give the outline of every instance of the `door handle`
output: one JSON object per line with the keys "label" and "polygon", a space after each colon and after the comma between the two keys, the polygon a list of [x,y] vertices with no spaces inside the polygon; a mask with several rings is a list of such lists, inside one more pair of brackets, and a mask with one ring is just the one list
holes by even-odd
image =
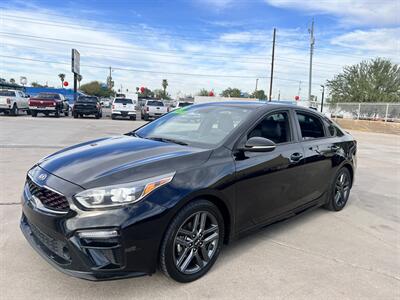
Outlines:
{"label": "door handle", "polygon": [[333,151],[337,151],[341,148],[339,146],[333,145],[332,147],[331,145],[331,150]]}
{"label": "door handle", "polygon": [[297,153],[293,153],[290,157],[291,161],[298,161],[304,156],[300,153],[296,152]]}

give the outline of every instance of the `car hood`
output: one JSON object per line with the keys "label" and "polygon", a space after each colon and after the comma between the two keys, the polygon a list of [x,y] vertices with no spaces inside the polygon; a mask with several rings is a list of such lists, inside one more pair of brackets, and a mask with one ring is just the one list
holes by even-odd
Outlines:
{"label": "car hood", "polygon": [[55,153],[41,160],[38,165],[49,173],[85,188],[129,182],[173,172],[183,169],[190,169],[202,164],[210,157],[211,150],[198,148],[127,136],[118,136],[95,140],[69,147]]}

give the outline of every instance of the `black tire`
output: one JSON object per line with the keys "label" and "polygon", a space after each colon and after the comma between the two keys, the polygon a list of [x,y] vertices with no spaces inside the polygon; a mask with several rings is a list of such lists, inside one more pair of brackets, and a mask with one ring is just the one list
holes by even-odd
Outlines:
{"label": "black tire", "polygon": [[73,114],[73,118],[78,118],[79,114],[78,116],[78,113],[74,112]]}
{"label": "black tire", "polygon": [[10,111],[10,115],[13,116],[17,116],[18,114],[18,108],[16,103],[14,103],[13,106]]}
{"label": "black tire", "polygon": [[96,113],[95,116],[96,119],[100,119],[100,114],[98,113]]}
{"label": "black tire", "polygon": [[130,116],[130,120],[136,120],[136,116]]}
{"label": "black tire", "polygon": [[147,121],[149,120],[149,116],[146,114],[145,113],[143,118],[146,122]]}
{"label": "black tire", "polygon": [[60,113],[59,110],[56,109],[55,113],[55,117],[58,118],[60,117]]}
{"label": "black tire", "polygon": [[69,115],[69,110],[68,110],[64,112],[64,116],[68,117]]}
{"label": "black tire", "polygon": [[28,108],[26,111],[27,115],[31,115],[31,112]]}
{"label": "black tire", "polygon": [[[166,232],[161,245],[160,254],[160,267],[165,275],[179,282],[190,282],[198,279],[207,273],[211,268],[217,259],[221,249],[224,239],[224,220],[218,208],[212,203],[206,200],[198,200],[183,207],[173,219]],[[202,218],[204,212],[208,221],[204,222],[212,227],[204,231],[213,230],[206,234],[195,237],[194,231],[186,230],[182,228],[187,224],[192,224],[193,227],[195,215],[200,215],[199,218]],[[188,234],[183,240],[181,235],[178,239],[188,244],[185,246],[180,246],[181,244],[177,243],[178,237],[178,232],[184,231],[193,233],[194,235],[190,236],[191,241]],[[178,247],[182,248],[180,251],[183,252],[181,257],[177,260],[175,255],[180,253]],[[189,266],[194,266],[195,271],[191,270],[188,271]],[[178,268],[179,260],[181,260],[181,269]],[[205,242],[213,235],[213,240]],[[205,260],[204,252],[208,256]],[[185,253],[190,253],[185,257]],[[211,257],[208,257],[209,253],[211,253]],[[212,222],[208,222],[212,219]]]}
{"label": "black tire", "polygon": [[111,119],[114,120],[116,119],[115,115],[111,115]]}
{"label": "black tire", "polygon": [[323,207],[327,209],[333,211],[338,211],[342,210],[345,206],[348,200],[350,193],[352,185],[352,180],[351,175],[348,168],[344,167],[339,170],[335,176],[330,188],[329,201]]}
{"label": "black tire", "polygon": [[33,110],[31,110],[31,116],[33,117],[37,117],[37,111]]}

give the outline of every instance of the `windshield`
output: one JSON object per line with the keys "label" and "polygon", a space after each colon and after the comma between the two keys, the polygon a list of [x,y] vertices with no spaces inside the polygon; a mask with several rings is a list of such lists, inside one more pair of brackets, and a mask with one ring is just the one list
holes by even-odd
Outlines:
{"label": "windshield", "polygon": [[60,99],[60,95],[56,94],[41,93],[40,92],[36,98],[47,99]]}
{"label": "windshield", "polygon": [[79,97],[78,100],[78,102],[96,102],[98,101],[97,97]]}
{"label": "windshield", "polygon": [[122,99],[115,99],[114,103],[119,103],[124,105],[129,104],[133,104],[133,103],[131,99],[120,98]]}
{"label": "windshield", "polygon": [[16,92],[10,91],[0,91],[0,96],[5,96],[12,97],[16,96],[15,93]]}
{"label": "windshield", "polygon": [[155,100],[150,100],[152,101],[147,101],[147,106],[162,106],[160,107],[164,106],[163,102]]}
{"label": "windshield", "polygon": [[251,109],[229,106],[190,106],[175,110],[161,118],[148,124],[135,132],[136,135],[143,138],[151,139],[168,140],[183,143],[190,145],[199,146],[212,147],[217,145],[223,141],[235,128],[245,120],[250,113]]}
{"label": "windshield", "polygon": [[178,106],[179,107],[184,107],[192,105],[194,103],[186,102],[180,102]]}

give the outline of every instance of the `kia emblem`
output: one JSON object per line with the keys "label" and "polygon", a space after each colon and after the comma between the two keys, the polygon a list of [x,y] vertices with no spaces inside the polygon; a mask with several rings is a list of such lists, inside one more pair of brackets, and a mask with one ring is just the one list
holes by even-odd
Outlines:
{"label": "kia emblem", "polygon": [[43,173],[39,175],[38,178],[39,180],[43,181],[47,178],[47,174]]}

